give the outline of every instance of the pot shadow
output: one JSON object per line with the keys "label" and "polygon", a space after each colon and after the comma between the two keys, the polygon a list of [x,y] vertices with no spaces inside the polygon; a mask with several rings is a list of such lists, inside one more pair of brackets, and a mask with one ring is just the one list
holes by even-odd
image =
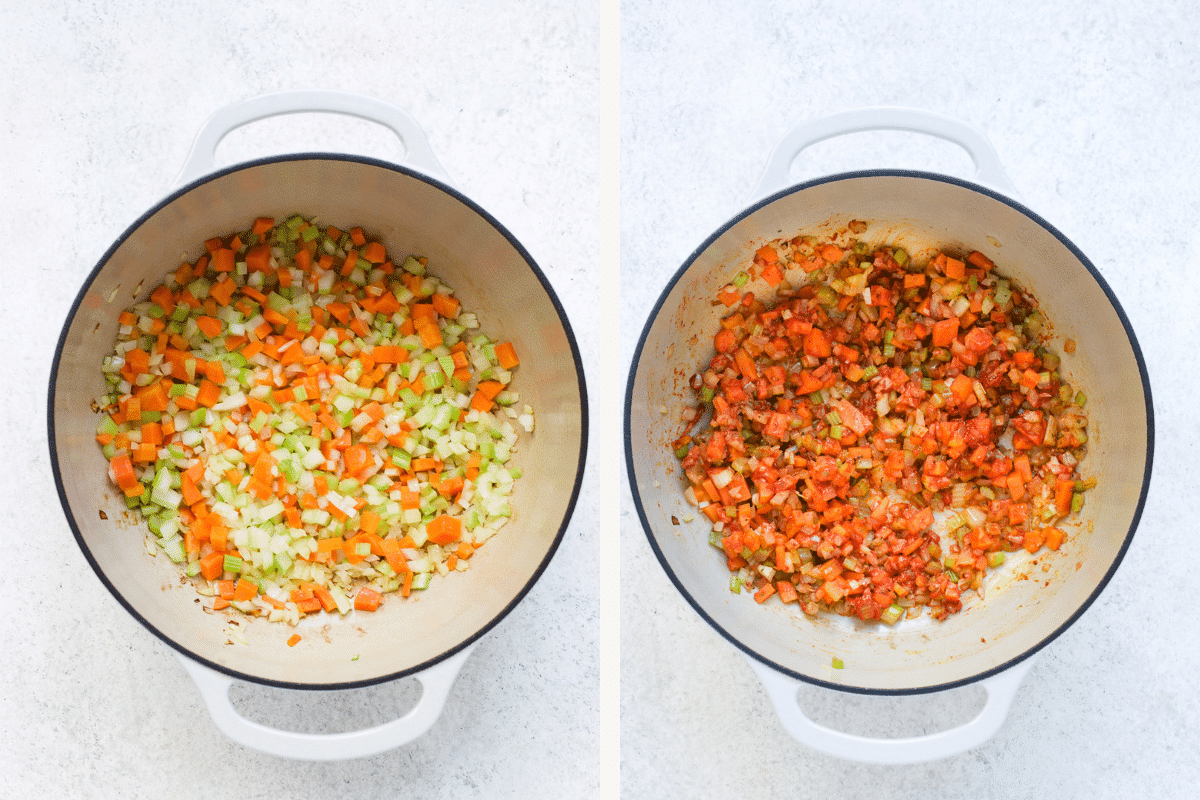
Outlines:
{"label": "pot shadow", "polygon": [[249,720],[283,731],[311,734],[331,734],[357,731],[388,723],[402,716],[415,707],[422,695],[421,683],[415,678],[405,678],[363,688],[332,690],[306,690],[278,688],[235,681],[229,692],[230,699],[237,712]]}
{"label": "pot shadow", "polygon": [[807,685],[800,686],[797,697],[800,708],[815,723],[845,733],[876,738],[900,738],[927,735],[945,731],[967,723],[983,709],[988,696],[982,687],[973,684],[937,692],[914,695],[872,695],[854,694]]}

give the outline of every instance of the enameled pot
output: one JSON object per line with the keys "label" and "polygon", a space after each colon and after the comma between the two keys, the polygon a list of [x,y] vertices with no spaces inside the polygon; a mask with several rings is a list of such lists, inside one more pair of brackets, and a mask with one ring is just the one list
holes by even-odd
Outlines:
{"label": "enameled pot", "polygon": [[[568,319],[544,273],[521,244],[487,212],[452,187],[416,122],[402,110],[377,100],[336,92],[290,92],[260,97],[224,108],[204,124],[174,190],[129,227],[104,255],[82,286],[62,331],[51,373],[48,414],[51,461],[62,504],[80,547],[104,584],[133,616],[175,650],[200,687],[215,721],[230,738],[264,751],[295,758],[334,759],[369,755],[410,741],[434,724],[457,674],[474,644],[516,606],[543,572],[562,539],[580,489],[586,449],[587,401],[581,360]],[[202,253],[205,239],[247,227],[258,216],[282,217],[297,212],[345,228],[356,224],[381,239],[391,253],[427,255],[433,272],[455,289],[465,308],[476,311],[488,334],[513,341],[523,359],[514,387],[536,412],[536,432],[522,436],[516,463],[525,471],[513,494],[514,517],[464,571],[436,581],[406,601],[386,602],[377,613],[302,620],[302,642],[289,648],[287,627],[257,619],[242,627],[248,645],[228,646],[222,616],[204,614],[195,592],[166,557],[148,557],[141,530],[106,476],[106,462],[94,440],[98,418],[91,403],[106,392],[99,365],[115,340],[118,312],[147,294],[188,253]],[[421,701],[405,716],[377,728],[328,736],[279,732],[240,717],[227,698],[232,679],[297,689],[338,689],[364,686],[414,675],[423,685]],[[407,152],[405,165],[348,155],[313,153],[267,158],[214,170],[215,147],[229,131],[260,118],[306,111],[344,113],[386,125],[402,140]]]}
{"label": "enameled pot", "polygon": [[[844,758],[881,763],[914,762],[944,757],[983,743],[1000,727],[1032,656],[1070,626],[1097,597],[1118,566],[1134,532],[1147,494],[1152,461],[1153,427],[1149,379],[1134,332],[1108,284],[1085,255],[1048,222],[1017,200],[993,148],[976,129],[937,114],[905,109],[865,109],[816,120],[791,131],[773,151],[752,203],[706,239],[676,272],[654,306],[635,351],[627,385],[625,425],[627,467],[634,500],[650,544],[669,577],[694,609],[745,656],[763,681],[787,730],[807,745]],[[782,603],[756,604],[747,593],[731,594],[725,561],[708,542],[709,525],[683,499],[684,478],[669,444],[683,432],[682,410],[695,399],[687,381],[713,357],[713,336],[725,308],[710,301],[751,258],[758,247],[781,236],[829,233],[854,219],[869,222],[863,241],[902,246],[919,259],[940,249],[979,250],[1038,298],[1059,343],[1069,337],[1079,344],[1074,354],[1063,354],[1062,372],[1089,397],[1089,450],[1083,472],[1098,479],[1064,548],[1046,559],[1051,571],[1032,573],[1022,550],[988,580],[983,599],[972,594],[962,612],[939,623],[926,616],[889,626],[830,615],[811,618]],[[874,740],[824,728],[806,718],[796,703],[797,681],[856,693],[905,694],[939,691],[979,681],[989,698],[979,716],[960,728],[914,739]],[[916,131],[944,138],[966,148],[979,171],[972,182],[930,172],[875,170],[832,175],[791,185],[787,169],[803,148],[835,135],[877,129]],[[770,289],[760,278],[745,288],[769,299]],[[695,522],[674,524],[691,511]],[[833,669],[835,656],[845,668]]]}

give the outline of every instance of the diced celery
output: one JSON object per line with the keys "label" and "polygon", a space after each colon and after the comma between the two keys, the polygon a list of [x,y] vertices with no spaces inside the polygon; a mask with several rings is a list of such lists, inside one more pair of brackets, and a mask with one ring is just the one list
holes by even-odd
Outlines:
{"label": "diced celery", "polygon": [[186,556],[184,550],[182,539],[177,536],[168,539],[160,540],[160,543],[167,556],[175,563],[180,563],[185,560]]}
{"label": "diced celery", "polygon": [[406,471],[410,469],[412,456],[406,451],[398,447],[391,447],[388,452],[394,464],[402,470]]}
{"label": "diced celery", "polygon": [[307,509],[301,512],[301,520],[303,524],[310,525],[324,526],[328,524],[330,520],[330,514],[327,510],[319,509]]}
{"label": "diced celery", "polygon": [[279,461],[278,465],[281,472],[288,483],[294,484],[298,482],[301,474],[301,465],[293,458],[288,458]]}

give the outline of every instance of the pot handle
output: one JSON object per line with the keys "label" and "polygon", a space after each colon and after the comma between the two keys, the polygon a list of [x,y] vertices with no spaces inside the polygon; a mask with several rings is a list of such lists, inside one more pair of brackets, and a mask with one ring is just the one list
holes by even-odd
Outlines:
{"label": "pot handle", "polygon": [[241,745],[279,757],[315,761],[343,760],[370,756],[407,744],[427,732],[440,715],[454,680],[473,649],[472,644],[451,657],[414,675],[422,685],[422,694],[415,707],[398,719],[368,729],[334,734],[309,734],[278,730],[247,719],[237,712],[228,696],[233,679],[180,654],[176,654],[195,683],[215,724],[229,738]]}
{"label": "pot handle", "polygon": [[215,151],[222,139],[235,129],[258,120],[280,115],[309,112],[337,113],[356,117],[380,124],[390,129],[400,139],[406,150],[406,162],[427,175],[449,183],[449,177],[435,156],[422,129],[413,117],[403,110],[389,103],[374,98],[346,92],[327,90],[296,90],[268,94],[234,103],[218,110],[203,123],[174,186],[178,188],[216,169]]}
{"label": "pot handle", "polygon": [[918,109],[887,107],[872,107],[841,112],[807,121],[794,128],[781,139],[770,155],[763,174],[753,192],[753,200],[761,199],[794,183],[790,175],[791,164],[803,150],[819,142],[846,134],[876,130],[895,130],[921,133],[944,139],[960,146],[969,154],[976,168],[976,180],[1012,196],[1017,194],[1002,166],[997,152],[983,133],[973,126],[942,114]]}
{"label": "pot handle", "polygon": [[914,764],[947,758],[983,744],[997,732],[1007,717],[1019,686],[1032,665],[1033,659],[1027,659],[998,674],[980,681],[987,694],[985,706],[975,718],[961,726],[934,734],[908,738],[878,739],[840,732],[817,724],[804,715],[797,701],[799,681],[784,675],[743,653],[763,684],[785,729],[801,744],[825,754],[856,762],[879,764]]}

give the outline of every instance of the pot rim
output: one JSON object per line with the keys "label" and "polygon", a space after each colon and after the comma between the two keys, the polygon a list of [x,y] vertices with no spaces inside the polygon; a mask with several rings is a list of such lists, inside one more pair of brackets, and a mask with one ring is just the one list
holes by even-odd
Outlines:
{"label": "pot rim", "polygon": [[[361,688],[384,683],[415,675],[450,658],[479,640],[511,612],[529,592],[548,566],[562,541],[573,514],[582,486],[588,439],[588,401],[582,361],[577,341],[562,305],[544,273],[521,243],[492,215],[457,189],[417,170],[372,157],[330,152],[305,152],[270,156],[240,162],[214,171],[175,189],[153,205],[126,228],[106,251],[85,279],[70,308],[56,343],[49,379],[47,407],[48,441],[51,468],[59,500],[76,541],[95,574],[125,610],[160,640],[185,657],[238,680],[280,688],[322,691]],[[201,185],[239,171],[277,163],[315,160],[354,162],[389,170],[423,182],[450,195],[481,217],[511,244],[538,280],[556,312],[569,344],[577,378],[581,414],[580,443],[575,478],[562,521],[547,552],[529,579],[506,605],[486,624],[450,649],[413,667],[362,680],[318,684],[268,679],[222,665],[198,656],[154,626],[121,594],[103,572],[84,539],[67,498],[56,448],[55,407],[57,376],[68,332],[89,289],[117,250],[150,218],[182,196]]]}
{"label": "pot rim", "polygon": [[[1153,463],[1154,419],[1150,381],[1144,358],[1131,324],[1111,288],[1091,262],[1073,242],[1046,220],[1023,204],[999,192],[974,182],[935,172],[884,168],[834,173],[794,184],[755,201],[727,221],[704,240],[688,257],[670,279],[652,308],[633,352],[625,393],[624,426],[625,459],[630,489],[642,528],[659,563],[675,587],[697,614],[730,643],[749,657],[781,673],[808,684],[849,693],[871,695],[915,695],[943,691],[971,684],[1002,672],[1032,656],[1059,636],[1077,620],[1097,598],[1115,573],[1129,547],[1143,511],[1148,494]],[[971,190],[1007,205],[1056,238],[1086,269],[1102,290],[1120,320],[1136,360],[1145,401],[1147,448],[1141,488],[1128,531],[1111,565],[1085,600],[1062,624],[1038,643],[1020,654],[969,677],[931,686],[896,689],[849,686],[819,679],[799,672],[765,657],[720,625],[685,588],[658,544],[642,502],[632,450],[632,423],[633,389],[647,338],[669,294],[698,258],[725,232],[763,208],[782,198],[816,186],[846,180],[875,177],[900,177],[939,181]]]}

